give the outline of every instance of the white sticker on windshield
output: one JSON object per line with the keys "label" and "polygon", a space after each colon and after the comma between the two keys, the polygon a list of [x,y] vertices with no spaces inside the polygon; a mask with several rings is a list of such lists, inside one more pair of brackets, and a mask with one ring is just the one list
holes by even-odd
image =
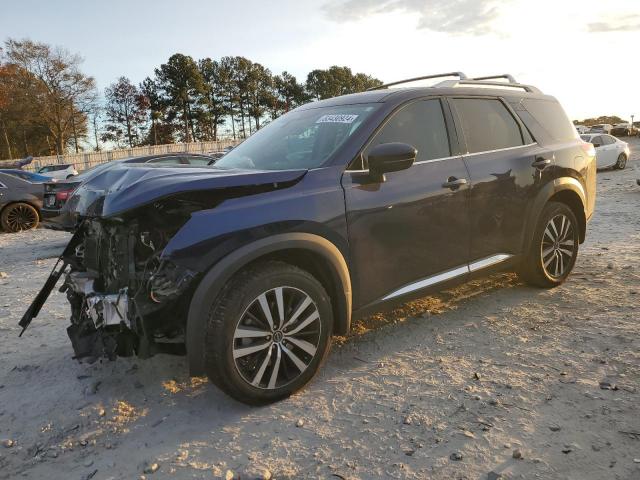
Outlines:
{"label": "white sticker on windshield", "polygon": [[315,123],[342,123],[349,124],[354,122],[358,117],[358,115],[352,114],[328,114],[320,117]]}

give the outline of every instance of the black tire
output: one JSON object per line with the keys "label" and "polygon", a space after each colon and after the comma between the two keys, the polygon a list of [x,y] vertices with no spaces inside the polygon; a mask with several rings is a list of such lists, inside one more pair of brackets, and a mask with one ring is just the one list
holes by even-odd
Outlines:
{"label": "black tire", "polygon": [[[538,221],[529,251],[525,256],[518,272],[520,277],[527,283],[534,286],[545,288],[553,288],[563,283],[572,271],[577,257],[579,244],[579,224],[573,212],[566,204],[557,202],[549,202],[544,208]],[[562,224],[563,218],[570,224]],[[550,222],[554,220],[553,227]]]}
{"label": "black tire", "polygon": [[618,157],[615,167],[617,169],[621,170],[625,168],[626,167],[627,159],[626,155],[622,152]]}
{"label": "black tire", "polygon": [[[225,392],[237,400],[250,405],[263,405],[286,398],[307,384],[314,376],[329,350],[333,323],[333,317],[330,299],[321,284],[309,273],[292,265],[278,261],[266,261],[244,269],[234,276],[211,306],[205,334],[205,369],[210,380]],[[270,322],[263,306],[271,315]],[[245,353],[258,348],[254,353]],[[311,318],[311,322],[303,326]]]}
{"label": "black tire", "polygon": [[39,215],[37,209],[28,203],[18,202],[7,205],[2,211],[0,218],[0,224],[4,231],[14,233],[25,230],[29,230],[37,227],[39,222]]}

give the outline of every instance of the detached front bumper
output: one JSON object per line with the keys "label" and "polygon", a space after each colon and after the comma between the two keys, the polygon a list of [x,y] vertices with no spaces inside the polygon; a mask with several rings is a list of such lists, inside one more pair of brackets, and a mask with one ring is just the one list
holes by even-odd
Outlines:
{"label": "detached front bumper", "polygon": [[137,337],[132,328],[130,301],[127,288],[122,289],[118,294],[104,294],[94,291],[95,278],[85,272],[73,272],[68,274],[61,290],[66,292],[72,310],[71,325],[66,329],[72,344],[76,359],[86,359],[91,361],[104,357],[114,360],[116,356],[129,356],[133,354],[137,343]]}

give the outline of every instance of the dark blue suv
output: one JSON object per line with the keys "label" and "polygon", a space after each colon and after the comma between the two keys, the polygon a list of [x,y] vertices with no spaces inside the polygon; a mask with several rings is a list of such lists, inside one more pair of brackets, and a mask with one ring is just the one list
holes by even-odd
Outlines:
{"label": "dark blue suv", "polygon": [[238,400],[256,405],[284,398],[310,381],[329,349],[331,336],[347,334],[353,317],[368,314],[471,278],[500,270],[516,270],[528,284],[551,288],[563,282],[571,271],[594,207],[596,170],[594,147],[582,141],[558,102],[530,86],[518,84],[509,76],[469,79],[460,73],[444,75],[457,78],[426,88],[387,88],[401,82],[370,91],[307,104],[273,121],[210,167],[120,164],[100,174],[78,188],[65,207],[78,227],[47,283],[19,323],[24,329],[38,312],[60,275],[72,310],[68,331],[77,359],[134,355],[145,358],[159,352],[186,354],[191,375],[207,374],[211,381]]}

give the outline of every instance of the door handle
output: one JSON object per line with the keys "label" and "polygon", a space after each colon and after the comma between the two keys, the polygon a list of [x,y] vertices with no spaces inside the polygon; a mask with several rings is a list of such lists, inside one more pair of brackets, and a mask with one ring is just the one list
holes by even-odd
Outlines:
{"label": "door handle", "polygon": [[447,181],[442,184],[443,189],[444,188],[448,188],[452,190],[456,190],[461,187],[459,186],[465,185],[467,184],[467,180],[463,178],[459,179],[455,177],[452,176],[447,179]]}
{"label": "door handle", "polygon": [[533,168],[534,167],[541,170],[545,168],[552,163],[551,159],[539,157],[531,164]]}

